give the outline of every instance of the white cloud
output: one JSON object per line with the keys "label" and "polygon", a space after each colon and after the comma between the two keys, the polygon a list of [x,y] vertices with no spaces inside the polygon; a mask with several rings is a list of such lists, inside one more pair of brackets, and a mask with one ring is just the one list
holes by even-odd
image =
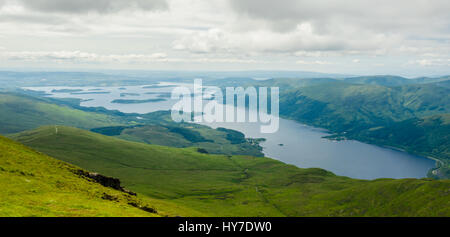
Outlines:
{"label": "white cloud", "polygon": [[351,26],[359,28],[364,28],[380,32],[387,32],[410,31],[414,30],[426,31],[440,29],[449,32],[448,26],[450,2],[446,0],[436,0],[432,1],[422,0],[380,0],[376,1],[368,0],[350,0],[340,1],[318,0],[311,1],[307,0],[281,0],[277,1],[267,0],[230,0],[231,6],[243,19],[258,19],[266,22],[266,25],[276,30],[283,31],[288,31],[293,29],[300,23],[307,22],[311,22],[317,30],[324,33],[329,32],[334,32],[342,26],[346,27]]}
{"label": "white cloud", "polygon": [[326,65],[333,64],[333,63],[326,61],[322,61],[318,60],[314,61],[307,61],[300,60],[296,61],[297,64],[310,65]]}
{"label": "white cloud", "polygon": [[240,58],[236,58],[198,57],[183,58],[169,57],[164,53],[140,54],[100,54],[77,51],[20,51],[18,52],[1,52],[0,57],[8,60],[12,60],[30,62],[52,62],[89,63],[111,63],[134,64],[145,64],[155,62],[160,62],[175,63],[184,62],[207,63],[265,63],[260,60]]}
{"label": "white cloud", "polygon": [[[0,44],[6,48],[1,51],[2,62],[6,65],[22,66],[21,61],[32,65],[35,61],[52,66],[55,61],[62,64],[94,62],[98,64],[117,65],[138,63],[144,65],[153,62],[166,63],[170,65],[183,62],[190,69],[232,68],[239,64],[239,69],[307,69],[327,65],[326,69],[348,73],[371,70],[374,64],[380,65],[378,72],[386,68],[386,73],[418,68],[431,71],[437,67],[450,72],[445,63],[450,54],[450,0],[427,1],[423,0],[345,0],[339,1],[313,0],[208,0],[129,0],[0,0]],[[428,65],[423,68],[416,65]],[[412,62],[405,67],[405,62]]]}
{"label": "white cloud", "polygon": [[0,0],[0,7],[6,4],[22,6],[23,7],[35,11],[44,12],[71,13],[69,14],[82,13],[88,13],[92,12],[101,13],[108,13],[120,11],[127,9],[134,9],[147,11],[152,10],[166,10],[168,6],[167,2],[164,0],[126,0],[128,1],[120,0]]}
{"label": "white cloud", "polygon": [[450,59],[421,59],[412,62],[413,64],[417,64],[421,66],[427,66],[425,67],[432,66],[450,66]]}
{"label": "white cloud", "polygon": [[182,38],[174,42],[174,49],[189,51],[193,53],[209,53],[216,52],[227,53],[225,52],[237,53],[241,52],[252,53],[270,52],[289,53],[314,52],[320,54],[320,51],[331,51],[354,50],[362,51],[375,50],[384,45],[386,41],[396,41],[395,37],[390,38],[382,34],[378,35],[373,35],[368,39],[351,37],[350,35],[338,37],[335,35],[324,35],[316,34],[309,23],[304,23],[297,26],[293,31],[287,32],[276,32],[265,29],[243,32],[226,31],[221,29],[211,29],[205,32],[196,32]]}
{"label": "white cloud", "polygon": [[63,62],[65,61],[87,63],[92,62],[102,63],[100,62],[120,62],[124,63],[143,62],[162,61],[166,60],[167,56],[165,53],[155,53],[147,55],[141,54],[128,54],[116,55],[118,54],[101,55],[94,53],[83,52],[77,51],[56,51],[52,52],[42,51],[22,51],[20,52],[5,52],[0,54],[0,58],[1,57],[11,60],[28,61],[54,61]]}

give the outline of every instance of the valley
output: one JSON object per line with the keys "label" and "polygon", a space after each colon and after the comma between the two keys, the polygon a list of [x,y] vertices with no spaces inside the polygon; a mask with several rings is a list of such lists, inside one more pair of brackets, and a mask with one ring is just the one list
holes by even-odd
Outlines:
{"label": "valley", "polygon": [[0,0],[0,211],[1,227],[11,228],[13,233],[23,230],[48,234],[52,232],[88,235],[125,232],[126,237],[136,232],[152,235],[252,234],[277,236],[284,232],[300,235],[310,230],[362,235],[354,227],[381,234],[425,230],[429,233],[449,228],[450,213],[450,13],[450,0],[384,1],[326,1],[214,0],[210,1],[152,0]]}
{"label": "valley", "polygon": [[49,155],[89,170],[94,170],[106,175],[120,178],[126,188],[152,198],[197,210],[199,215],[214,216],[370,216],[446,215],[450,210],[447,205],[441,205],[448,201],[447,190],[450,186],[450,181],[439,181],[408,179],[403,180],[383,179],[371,181],[357,180],[338,176],[321,169],[301,169],[267,158],[202,154],[191,148],[182,149],[136,143],[68,127],[58,127],[58,132],[51,126],[17,134],[12,136],[15,140]]}
{"label": "valley", "polygon": [[[351,133],[344,126],[355,126],[355,122],[348,122],[352,125],[344,125],[337,114],[316,115],[334,125],[327,125],[303,119],[290,115],[285,115],[286,111],[300,111],[310,116],[315,116],[314,109],[321,108],[316,102],[310,105],[314,108],[305,107],[300,100],[287,91],[281,96],[281,116],[319,127],[325,127],[328,131],[309,127],[284,119],[280,119],[280,131],[273,134],[263,134],[259,132],[259,123],[202,123],[204,125],[216,128],[224,127],[239,131],[249,138],[265,138],[260,144],[265,155],[302,168],[311,168],[318,167],[327,169],[339,175],[365,179],[386,178],[419,178],[426,177],[429,170],[436,166],[435,161],[421,157],[422,153],[411,152],[417,155],[410,155],[387,148],[382,148],[353,141],[347,141],[333,142],[323,138],[334,134]],[[162,82],[160,86],[137,86],[121,87],[121,91],[114,87],[99,87],[106,91],[113,91],[108,97],[92,95],[81,97],[63,93],[55,93],[50,97],[81,99],[70,106],[85,110],[89,108],[101,107],[118,110],[125,113],[137,113],[139,118],[148,112],[160,110],[169,110],[176,101],[171,100],[158,102],[153,102],[130,106],[111,103],[125,91],[136,94],[142,100],[157,98],[159,93],[169,93],[174,88],[165,86],[175,84]],[[190,144],[171,135],[171,139],[164,139],[167,129],[160,129],[147,127],[124,131],[119,137],[134,141],[142,141],[146,139],[144,133],[148,132],[147,136],[153,136],[153,144],[166,145],[178,147],[185,147]],[[320,79],[289,80],[290,85],[301,81],[299,89],[314,87],[319,91],[310,93],[316,96],[332,87],[335,91],[353,85],[334,81],[330,79],[324,80]],[[203,143],[203,148],[208,147],[212,153],[220,153],[229,148],[223,146],[223,142],[216,141],[212,143]],[[258,148],[247,146],[240,148],[242,154],[256,155]],[[40,87],[38,88],[26,88],[36,91],[42,91],[47,94],[55,88],[49,87]],[[284,80],[279,80],[278,85],[283,92],[287,86]],[[295,99],[299,104],[289,105],[285,98]],[[347,136],[350,138],[371,143],[366,139]],[[169,116],[162,119],[156,119],[152,121],[169,121]],[[274,84],[266,81],[258,82],[266,86]],[[237,113],[245,113],[245,108],[237,108]],[[372,86],[358,85],[355,90]],[[352,111],[345,111],[341,113],[355,114]],[[383,97],[382,91],[376,97]],[[336,88],[335,82],[342,86]],[[291,90],[296,91],[295,87],[290,86]],[[90,87],[80,88],[87,91]],[[179,85],[190,85],[185,82]],[[139,124],[145,121],[134,121]],[[282,147],[278,144],[289,144]],[[135,136],[140,133],[141,138]],[[155,138],[162,135],[161,139]],[[209,103],[206,99],[203,103]],[[376,143],[384,146],[386,144]],[[341,94],[340,90],[336,94]],[[363,91],[359,93],[369,93]],[[378,119],[373,123],[378,123]],[[390,146],[395,147],[395,143]],[[230,154],[240,154],[235,152]],[[132,132],[134,136],[130,136]]]}
{"label": "valley", "polygon": [[[0,93],[0,133],[26,146],[2,138],[9,148],[2,151],[1,173],[6,180],[13,180],[8,188],[24,198],[14,201],[7,198],[14,194],[0,195],[7,207],[0,209],[1,215],[90,216],[117,216],[114,208],[125,206],[129,212],[122,212],[123,216],[448,216],[449,181],[423,178],[435,164],[433,160],[346,139],[355,139],[369,143],[400,148],[415,154],[436,156],[438,167],[427,174],[434,178],[445,178],[447,139],[446,95],[444,88],[440,95],[433,86],[417,87],[424,92],[406,101],[412,88],[392,89],[393,97],[387,101],[377,102],[356,113],[352,103],[371,104],[356,99],[359,93],[370,94],[373,86],[351,84],[347,86],[333,80],[301,80],[300,86],[280,98],[281,108],[290,108],[291,114],[282,109],[282,116],[329,130],[319,129],[281,118],[280,134],[265,136],[256,132],[259,125],[175,123],[170,118],[170,112],[165,110],[170,104],[170,100],[137,104],[120,104],[108,103],[129,92],[138,101],[165,95],[172,86],[132,86],[50,87],[4,92]],[[67,210],[50,205],[52,192],[66,192],[63,186],[57,186],[75,173],[58,168],[53,172],[64,172],[64,176],[46,176],[44,170],[38,184],[49,188],[37,189],[38,195],[23,195],[33,190],[18,181],[23,176],[26,181],[37,182],[25,176],[50,166],[47,162],[61,162],[58,166],[84,170],[119,179],[124,188],[138,194],[137,197],[100,185],[98,193],[91,193],[92,205],[83,201],[88,185],[72,192],[80,192],[67,201],[84,203]],[[320,97],[321,83],[338,83],[330,91],[337,90],[336,94],[346,94],[346,98]],[[20,161],[23,151],[31,152],[40,165]],[[28,201],[49,208],[38,210],[29,207],[26,212],[13,205],[26,207]],[[376,86],[374,98],[381,98],[386,94],[384,86]],[[296,98],[296,110],[287,98]],[[433,103],[418,102],[434,96]],[[390,105],[388,113],[383,112],[386,103]],[[327,118],[328,124],[323,123],[316,118]],[[406,96],[395,100],[400,92]],[[322,109],[315,112],[307,107]],[[377,113],[366,113],[371,110],[381,111]],[[92,91],[109,93],[83,93]],[[57,201],[62,205],[70,206],[62,201]],[[344,99],[350,104],[340,104]],[[350,175],[349,170],[357,171]]]}

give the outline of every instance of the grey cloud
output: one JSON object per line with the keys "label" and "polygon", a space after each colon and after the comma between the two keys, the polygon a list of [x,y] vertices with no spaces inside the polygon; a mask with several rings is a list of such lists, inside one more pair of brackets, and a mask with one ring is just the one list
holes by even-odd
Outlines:
{"label": "grey cloud", "polygon": [[174,42],[173,49],[188,51],[192,53],[214,53],[218,52],[227,53],[255,52],[264,53],[291,53],[299,51],[332,51],[355,50],[360,51],[375,50],[387,39],[384,37],[373,37],[369,39],[353,38],[346,37],[342,35],[318,35],[309,30],[308,26],[304,26],[289,32],[282,33],[269,31],[237,32],[224,31],[217,29],[213,29],[206,32],[202,32],[184,37]]}
{"label": "grey cloud", "polygon": [[[414,69],[420,65],[427,68],[448,67],[450,30],[450,0],[381,0],[377,1],[369,0],[215,0],[157,0],[153,1],[137,0],[0,0],[0,13],[0,45],[6,47],[0,54],[4,62],[16,66],[26,62],[52,65],[70,63],[102,63],[119,66],[126,63],[140,63],[150,65],[155,62],[185,62],[191,66],[198,62],[207,65],[231,63],[254,63],[260,67],[266,68],[262,61],[270,62],[276,68],[307,68],[311,65],[337,69],[342,71],[351,67],[346,64],[332,64],[343,56],[354,67],[351,59],[357,59],[358,67],[384,64],[398,71],[403,62],[412,61],[407,68]],[[162,57],[150,54],[157,51],[167,52],[171,57]]]}
{"label": "grey cloud", "polygon": [[0,0],[0,4],[7,2],[15,2],[20,4],[29,9],[42,12],[74,13],[87,13],[91,12],[104,13],[117,12],[126,9],[137,9],[146,11],[155,10],[164,10],[168,8],[167,0],[9,0],[11,1]]}
{"label": "grey cloud", "polygon": [[306,21],[314,24],[317,31],[330,31],[338,24],[358,25],[372,30],[383,30],[385,31],[402,29],[413,30],[418,28],[422,30],[434,29],[438,28],[450,31],[447,26],[450,19],[450,1],[446,0],[436,0],[432,1],[420,0],[381,0],[377,1],[369,0],[350,0],[340,1],[318,0],[313,1],[303,0],[280,0],[276,1],[270,0],[229,0],[230,6],[237,14],[251,18],[265,20],[276,30],[282,31],[292,29],[298,24]]}
{"label": "grey cloud", "polygon": [[[432,1],[422,0],[343,0],[339,1],[319,0],[227,0],[231,10],[236,16],[236,24],[226,29],[231,33],[244,35],[248,32],[269,32],[273,37],[262,36],[258,38],[253,37],[250,46],[259,45],[265,51],[280,51],[284,52],[307,51],[336,51],[357,52],[375,54],[392,51],[401,46],[418,45],[414,38],[427,36],[428,40],[419,44],[442,48],[450,38],[450,29],[449,25],[450,19],[450,0],[436,0]],[[311,27],[307,31],[298,31],[302,25]],[[272,43],[260,44],[271,39]],[[290,36],[286,38],[282,36]]]}
{"label": "grey cloud", "polygon": [[95,62],[99,63],[104,62],[122,62],[126,63],[135,62],[145,62],[166,61],[167,55],[164,53],[142,54],[105,54],[107,55],[86,52],[76,51],[34,51],[32,52],[25,51],[21,52],[12,52],[0,53],[0,58],[6,58],[10,60],[25,61],[60,61],[83,62],[87,63],[91,62]]}

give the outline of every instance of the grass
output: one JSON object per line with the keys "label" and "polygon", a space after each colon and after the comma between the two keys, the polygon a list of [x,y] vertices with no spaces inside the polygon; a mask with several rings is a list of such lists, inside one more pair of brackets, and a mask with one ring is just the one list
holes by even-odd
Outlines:
{"label": "grass", "polygon": [[87,112],[53,104],[30,96],[21,95],[10,93],[0,93],[0,133],[5,134],[14,133],[30,129],[33,129],[43,125],[69,125],[82,128],[91,128],[105,126],[118,123],[114,117],[108,115],[96,113]]}
{"label": "grass", "polygon": [[168,126],[153,125],[141,126],[125,129],[123,131],[118,137],[128,140],[142,142],[152,144],[167,146],[182,148],[191,147],[196,147],[201,148],[212,154],[241,155],[263,156],[262,149],[259,145],[259,143],[252,143],[243,138],[240,140],[233,140],[230,134],[238,133],[244,137],[244,135],[239,132],[231,130],[213,129],[206,126],[191,124],[177,124],[173,124]]}
{"label": "grass", "polygon": [[183,216],[450,216],[450,181],[433,181],[429,179],[405,179],[399,180],[385,179],[370,181],[352,179],[338,176],[321,169],[301,169],[272,159],[259,157],[201,154],[194,148],[174,148],[126,141],[74,128],[58,126],[58,134],[53,125],[11,136],[16,140],[54,157],[79,166],[91,171],[99,172],[106,175],[120,178],[126,188],[144,195],[151,199],[154,207],[161,212],[168,208],[173,214],[173,208],[184,210]]}
{"label": "grass", "polygon": [[[135,115],[103,110],[98,108],[78,109],[53,104],[48,100],[6,93],[0,95],[0,132],[9,133],[35,128],[42,125],[57,124],[23,132],[9,136],[20,142],[48,155],[91,171],[118,178],[126,188],[139,193],[138,198],[99,185],[73,174],[76,167],[36,152],[4,138],[0,138],[0,187],[7,191],[0,193],[0,216],[226,216],[450,216],[450,181],[433,181],[429,179],[404,179],[400,180],[384,179],[369,181],[340,177],[321,169],[300,169],[269,158],[249,156],[231,156],[235,154],[249,154],[256,150],[251,150],[239,134],[225,130],[208,128],[200,125],[180,124],[181,129],[175,129],[163,112],[141,115],[138,121]],[[284,109],[290,109],[292,118],[339,132],[354,131],[353,135],[359,135],[381,140],[373,142],[406,142],[395,146],[413,147],[418,153],[431,144],[433,154],[447,154],[445,126],[449,124],[448,116],[441,114],[448,110],[448,95],[445,87],[436,88],[431,85],[419,85],[387,88],[382,86],[351,85],[335,82],[329,82],[325,79],[319,82],[308,81],[301,90],[288,92],[289,97],[280,98]],[[69,125],[89,129],[96,127],[116,126],[123,125],[116,137],[110,137],[75,128],[60,126]],[[128,203],[136,203],[156,209],[158,214],[145,212]],[[228,155],[200,154],[198,146],[210,153],[224,153]],[[407,136],[403,131],[414,132],[414,136]],[[181,149],[166,146],[191,147]],[[408,138],[419,138],[413,142]]]}
{"label": "grass", "polygon": [[[104,135],[113,136],[126,140],[151,144],[181,148],[192,147],[196,147],[201,148],[212,154],[240,155],[263,156],[262,149],[259,145],[259,140],[255,139],[251,140],[246,140],[244,134],[237,131],[221,128],[215,129],[202,125],[190,123],[177,123],[172,121],[170,115],[170,111],[160,111],[158,112],[141,115],[142,119],[138,121],[138,125],[126,126],[114,126],[95,128],[90,130]],[[125,120],[123,116],[121,120]]]}
{"label": "grass", "polygon": [[[156,214],[147,212],[132,206],[128,203],[135,203],[141,205],[150,205],[145,201],[116,190],[104,187],[99,184],[78,176],[74,172],[79,168],[49,157],[3,137],[0,137],[0,186],[2,190],[0,197],[0,216],[159,216]],[[114,201],[106,200],[107,196],[113,198]]]}

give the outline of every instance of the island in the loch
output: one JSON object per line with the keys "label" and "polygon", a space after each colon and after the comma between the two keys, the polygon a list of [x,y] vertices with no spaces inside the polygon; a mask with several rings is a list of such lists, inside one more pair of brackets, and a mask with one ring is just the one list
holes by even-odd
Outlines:
{"label": "island in the loch", "polygon": [[145,86],[141,87],[144,89],[148,89],[163,88],[167,88],[176,87],[176,85],[147,85],[149,86]]}
{"label": "island in the loch", "polygon": [[140,96],[140,94],[138,93],[122,93],[121,92],[120,97],[133,96]]}
{"label": "island in the loch", "polygon": [[110,92],[108,91],[93,91],[89,92],[73,92],[69,94],[76,95],[88,95],[103,94],[110,94]]}
{"label": "island in the loch", "polygon": [[50,92],[53,93],[70,93],[81,92],[84,90],[80,89],[54,89]]}
{"label": "island in the loch", "polygon": [[146,103],[157,102],[166,101],[165,99],[159,98],[157,98],[155,99],[136,100],[120,99],[116,99],[111,102],[111,103],[124,104],[135,104]]}

